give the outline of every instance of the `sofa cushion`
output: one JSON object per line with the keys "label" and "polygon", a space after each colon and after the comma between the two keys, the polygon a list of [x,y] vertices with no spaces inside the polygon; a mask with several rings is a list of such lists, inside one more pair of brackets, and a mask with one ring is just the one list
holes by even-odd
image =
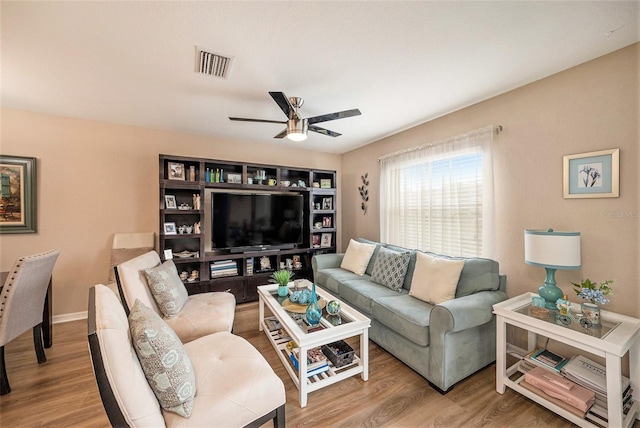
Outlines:
{"label": "sofa cushion", "polygon": [[461,273],[456,292],[456,297],[462,297],[482,291],[494,291],[498,290],[500,286],[499,271],[499,263],[494,260],[484,258],[470,257],[453,257],[430,252],[424,252],[435,257],[443,258],[453,260],[460,260],[464,261],[464,266]]}
{"label": "sofa cushion", "polygon": [[98,284],[95,288],[96,332],[105,371],[119,407],[130,426],[163,426],[164,422],[158,401],[147,381],[130,339],[129,324],[123,307],[114,292],[104,285]]}
{"label": "sofa cushion", "polygon": [[188,293],[180,278],[173,260],[168,260],[158,266],[145,269],[144,272],[149,287],[158,307],[166,318],[172,318],[180,312],[188,299]]}
{"label": "sofa cushion", "polygon": [[454,260],[446,258],[434,257],[428,254],[419,252],[417,255],[416,265],[409,294],[423,301],[436,305],[454,298],[456,293],[457,286],[464,263],[462,260]]}
{"label": "sofa cushion", "polygon": [[340,267],[361,276],[364,274],[372,256],[376,246],[371,244],[363,243],[351,239],[341,264]]}
{"label": "sofa cushion", "polygon": [[408,291],[411,287],[411,283],[415,267],[416,259],[416,250],[406,248],[392,245],[386,243],[385,247],[391,250],[400,252],[409,251],[410,255],[409,262],[405,276],[403,287]]}
{"label": "sofa cushion", "polygon": [[381,297],[376,298],[372,303],[372,317],[392,330],[417,344],[421,346],[429,346],[429,324],[430,316],[433,305],[429,304],[406,294],[400,295]]}
{"label": "sofa cushion", "polygon": [[410,255],[409,251],[399,252],[384,248],[380,248],[377,254],[372,274],[371,279],[379,284],[384,285],[396,291],[400,291],[402,289],[405,276],[409,262]]}
{"label": "sofa cushion", "polygon": [[[350,304],[367,314],[371,314],[371,310],[372,300],[379,297],[390,296],[398,296],[398,292],[394,291],[387,287],[371,281],[368,277],[364,277],[368,279],[353,280],[341,282],[339,285],[339,290],[340,296]],[[400,293],[407,294],[406,290],[402,289]]]}
{"label": "sofa cushion", "polygon": [[129,324],[133,345],[145,375],[162,408],[185,417],[190,417],[193,406],[196,390],[195,375],[190,361],[185,349],[177,335],[160,317],[160,316],[137,299],[129,315]]}
{"label": "sofa cushion", "polygon": [[369,262],[366,269],[365,274],[370,275],[372,274],[374,264],[377,253],[382,246],[380,243],[365,239],[366,238],[356,238],[356,242],[366,243],[371,245],[375,245],[375,249]]}
{"label": "sofa cushion", "polygon": [[330,292],[339,293],[339,284],[344,281],[361,279],[369,277],[366,275],[360,276],[350,271],[340,268],[330,268],[324,269],[315,272],[314,281],[317,284],[325,288]]}

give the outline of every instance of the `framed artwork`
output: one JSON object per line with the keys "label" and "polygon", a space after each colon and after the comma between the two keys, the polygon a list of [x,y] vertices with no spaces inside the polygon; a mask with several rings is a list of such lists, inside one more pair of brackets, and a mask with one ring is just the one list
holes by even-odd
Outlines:
{"label": "framed artwork", "polygon": [[167,235],[173,235],[177,234],[176,225],[176,223],[174,222],[165,222],[164,225],[164,234]]}
{"label": "framed artwork", "polygon": [[331,188],[331,179],[321,179],[320,182],[320,187],[323,188]]}
{"label": "framed artwork", "polygon": [[176,209],[177,207],[176,199],[174,195],[165,195],[165,208],[168,209]]}
{"label": "framed artwork", "polygon": [[37,233],[37,212],[36,207],[37,203],[36,184],[36,158],[0,155],[0,177],[1,181],[0,200],[0,234]]}
{"label": "framed artwork", "polygon": [[331,197],[325,197],[327,198],[323,198],[322,209],[325,210],[332,210],[332,204],[333,198]]}
{"label": "framed artwork", "polygon": [[318,234],[314,234],[313,236],[313,240],[312,241],[313,247],[317,247],[316,248],[320,246],[320,236]]}
{"label": "framed artwork", "polygon": [[168,260],[173,259],[172,249],[165,249],[164,252],[164,257],[165,261]]}
{"label": "framed artwork", "polygon": [[324,228],[330,228],[332,227],[331,222],[332,224],[332,220],[331,217],[323,217],[323,224],[322,224]]}
{"label": "framed artwork", "polygon": [[242,174],[230,173],[228,174],[227,175],[227,181],[228,183],[237,184],[241,184],[242,182]]}
{"label": "framed artwork", "polygon": [[563,156],[563,184],[564,198],[600,198],[619,197],[619,149],[604,150],[580,154]]}
{"label": "framed artwork", "polygon": [[185,180],[185,167],[183,163],[168,162],[168,178],[171,180]]}
{"label": "framed artwork", "polygon": [[332,235],[331,233],[322,233],[320,247],[324,248],[329,247],[331,247]]}

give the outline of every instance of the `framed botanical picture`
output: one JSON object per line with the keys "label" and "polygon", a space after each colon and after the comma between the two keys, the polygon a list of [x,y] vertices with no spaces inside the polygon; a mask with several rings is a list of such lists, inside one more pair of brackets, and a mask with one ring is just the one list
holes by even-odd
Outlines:
{"label": "framed botanical picture", "polygon": [[173,235],[177,234],[176,227],[176,223],[174,222],[165,222],[164,225],[164,234],[167,235]]}
{"label": "framed botanical picture", "polygon": [[331,233],[322,233],[320,247],[324,248],[329,247],[331,247],[332,235]]}
{"label": "framed botanical picture", "polygon": [[325,210],[331,210],[333,209],[332,205],[333,199],[332,197],[325,197],[327,198],[323,198],[322,209]]}
{"label": "framed botanical picture", "polygon": [[321,179],[320,182],[320,187],[323,188],[331,188],[331,179]]}
{"label": "framed botanical picture", "polygon": [[563,156],[563,188],[564,198],[600,198],[619,197],[619,149],[604,150],[580,154]]}
{"label": "framed botanical picture", "polygon": [[168,162],[168,178],[171,180],[185,180],[185,167],[183,163]]}
{"label": "framed botanical picture", "polygon": [[0,199],[0,234],[33,233],[37,232],[36,189],[36,158],[0,155],[0,178],[1,182]]}
{"label": "framed botanical picture", "polygon": [[177,205],[175,196],[173,195],[165,195],[165,208],[168,209],[177,209]]}

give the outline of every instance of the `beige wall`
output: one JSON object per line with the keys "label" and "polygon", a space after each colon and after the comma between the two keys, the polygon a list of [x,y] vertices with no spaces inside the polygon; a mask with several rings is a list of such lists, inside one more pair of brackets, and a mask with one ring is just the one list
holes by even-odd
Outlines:
{"label": "beige wall", "polygon": [[115,125],[32,113],[18,110],[1,109],[0,153],[7,155],[37,157],[38,186],[38,234],[0,235],[0,270],[9,270],[18,257],[57,247],[61,253],[54,271],[54,315],[86,311],[88,288],[97,283],[106,283],[108,276],[111,241],[114,232],[158,231],[158,153],[337,170],[340,178],[340,155],[326,154],[177,133]]}
{"label": "beige wall", "polygon": [[[342,159],[343,233],[343,247],[352,236],[379,239],[379,170],[377,159],[381,155],[435,141],[488,125],[502,125],[505,130],[494,139],[496,196],[497,256],[502,272],[508,275],[508,292],[511,297],[535,289],[544,281],[544,270],[523,264],[523,230],[530,228],[549,228],[580,231],[582,236],[582,268],[578,271],[557,273],[558,284],[573,300],[577,301],[569,282],[588,277],[593,280],[616,279],[614,295],[608,309],[634,316],[640,316],[640,226],[639,78],[640,43],[624,49],[397,134],[343,155]],[[601,199],[564,199],[562,191],[562,163],[564,155],[601,150],[620,147],[620,197]],[[367,171],[371,179],[369,212],[365,217],[360,210],[360,198],[357,188],[360,184],[360,176]]]}

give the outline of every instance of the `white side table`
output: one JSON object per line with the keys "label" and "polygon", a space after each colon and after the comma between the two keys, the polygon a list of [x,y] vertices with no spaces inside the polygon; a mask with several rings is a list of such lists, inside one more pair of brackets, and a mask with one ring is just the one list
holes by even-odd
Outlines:
{"label": "white side table", "polygon": [[[604,326],[601,332],[583,328],[579,325],[566,326],[552,321],[539,319],[529,315],[528,310],[531,304],[531,298],[538,295],[534,293],[526,293],[497,304],[493,306],[497,319],[496,391],[502,395],[506,387],[510,388],[540,404],[579,426],[586,427],[597,427],[594,424],[567,411],[519,385],[525,375],[513,380],[509,378],[518,371],[519,362],[506,368],[506,354],[507,350],[506,329],[507,323],[528,331],[528,349],[534,350],[539,335],[552,339],[597,356],[605,358],[606,362],[608,398],[608,427],[630,427],[638,415],[640,401],[636,400],[626,416],[622,411],[621,380],[621,358],[629,352],[630,378],[636,397],[639,395],[640,373],[640,319],[626,316],[602,310],[601,318]],[[581,312],[578,304],[572,303],[572,312]]]}

